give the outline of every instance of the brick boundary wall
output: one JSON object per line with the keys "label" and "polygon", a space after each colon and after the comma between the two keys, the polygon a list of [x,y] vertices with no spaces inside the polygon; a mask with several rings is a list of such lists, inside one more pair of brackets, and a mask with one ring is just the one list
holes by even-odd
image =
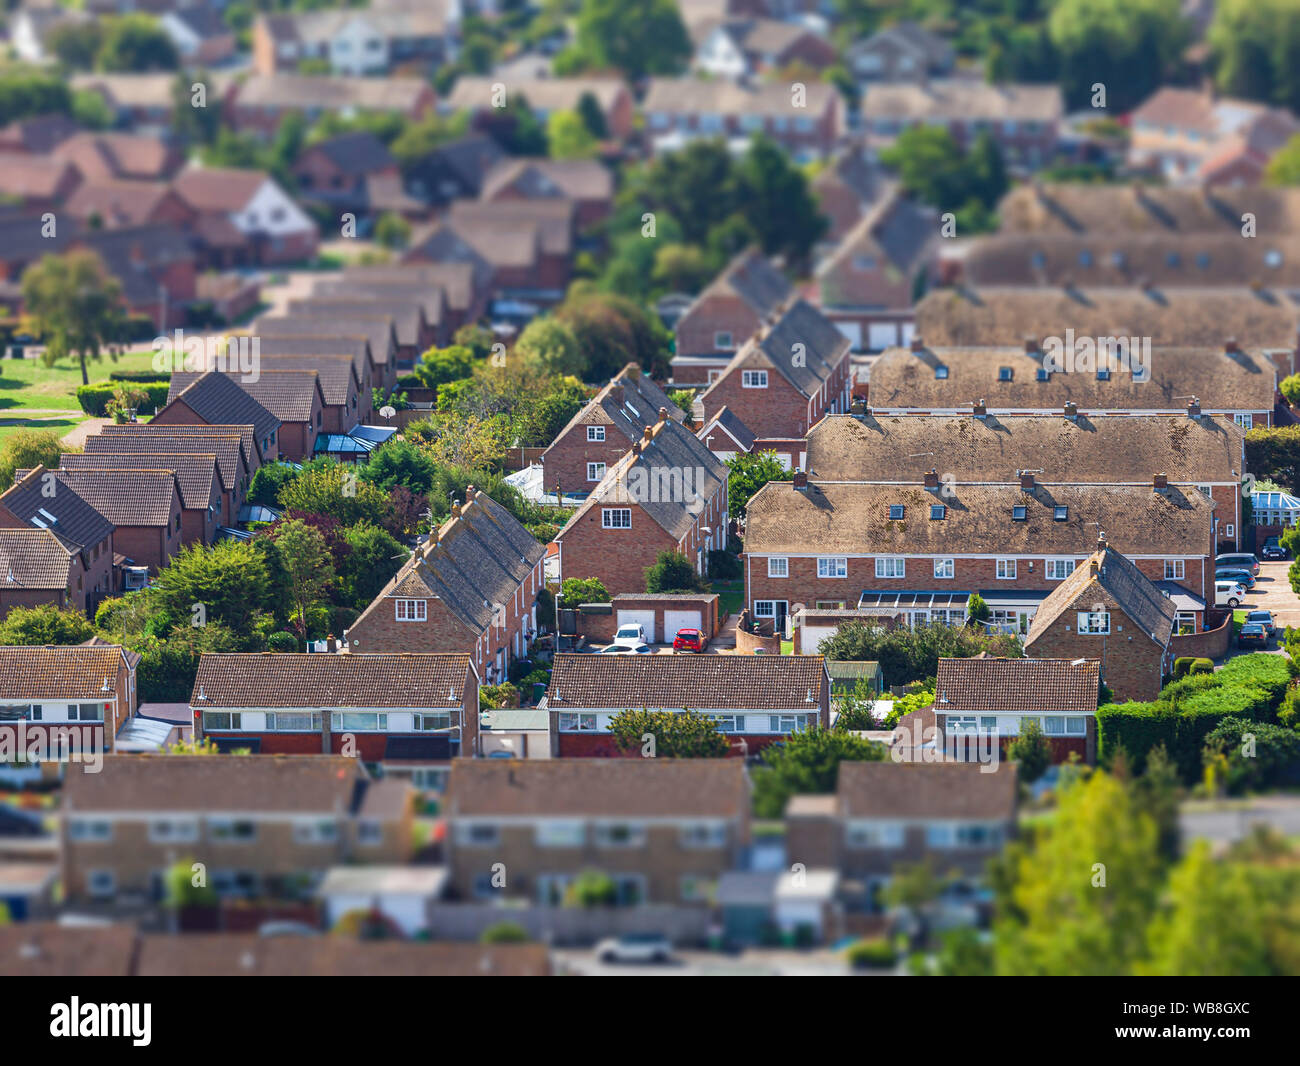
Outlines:
{"label": "brick boundary wall", "polygon": [[1216,659],[1223,657],[1229,648],[1233,632],[1232,619],[1230,615],[1215,629],[1188,635],[1173,635],[1171,648],[1175,659],[1188,656]]}
{"label": "brick boundary wall", "polygon": [[[781,648],[781,638],[779,634],[756,634],[750,631],[751,615],[747,608],[740,612],[736,628],[736,654],[745,655],[754,655],[757,649],[762,649],[765,654],[779,655]],[[769,623],[760,623],[761,628],[771,630],[773,626]]]}

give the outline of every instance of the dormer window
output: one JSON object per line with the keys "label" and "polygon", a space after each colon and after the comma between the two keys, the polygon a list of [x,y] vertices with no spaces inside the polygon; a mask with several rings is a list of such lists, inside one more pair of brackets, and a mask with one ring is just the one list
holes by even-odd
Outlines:
{"label": "dormer window", "polygon": [[935,367],[935,380],[946,380],[949,376],[949,368],[945,365],[939,365]]}
{"label": "dormer window", "polygon": [[903,520],[905,511],[904,505],[889,505],[889,516],[890,520]]}
{"label": "dormer window", "polygon": [[1066,521],[1068,518],[1068,506],[1056,506],[1054,509],[1054,521]]}

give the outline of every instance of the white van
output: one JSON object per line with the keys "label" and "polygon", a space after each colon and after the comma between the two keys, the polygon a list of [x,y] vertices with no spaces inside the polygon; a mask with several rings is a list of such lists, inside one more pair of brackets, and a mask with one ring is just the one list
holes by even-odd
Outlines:
{"label": "white van", "polygon": [[1215,585],[1215,606],[1235,609],[1246,596],[1246,590],[1242,585],[1230,580],[1216,580]]}

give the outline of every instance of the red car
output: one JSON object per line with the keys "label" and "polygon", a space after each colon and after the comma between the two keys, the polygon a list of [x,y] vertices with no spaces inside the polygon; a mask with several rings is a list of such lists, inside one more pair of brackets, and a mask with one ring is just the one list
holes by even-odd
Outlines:
{"label": "red car", "polygon": [[684,651],[703,652],[708,640],[700,630],[691,628],[684,628],[677,631],[673,644],[673,651]]}

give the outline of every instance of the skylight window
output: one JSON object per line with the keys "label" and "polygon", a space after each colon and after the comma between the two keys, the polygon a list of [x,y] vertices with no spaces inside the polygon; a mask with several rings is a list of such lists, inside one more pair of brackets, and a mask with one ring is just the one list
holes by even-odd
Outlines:
{"label": "skylight window", "polygon": [[946,512],[946,505],[937,504],[930,507],[930,516],[931,520],[940,520],[944,519]]}
{"label": "skylight window", "polygon": [[1056,506],[1054,510],[1054,519],[1057,521],[1066,521],[1068,518],[1068,506]]}
{"label": "skylight window", "polygon": [[1010,382],[1013,378],[1013,372],[1011,367],[1004,366],[999,368],[998,379],[1001,382]]}
{"label": "skylight window", "polygon": [[1022,505],[1013,506],[1013,521],[1025,521],[1027,518],[1027,507]]}
{"label": "skylight window", "polygon": [[904,517],[904,505],[889,505],[889,516],[890,520],[902,520]]}
{"label": "skylight window", "polygon": [[945,365],[940,365],[935,367],[935,378],[939,380],[947,379],[949,375],[949,368]]}
{"label": "skylight window", "polygon": [[1045,382],[1050,380],[1050,372],[1045,368],[1038,368],[1036,375],[1037,382]]}

